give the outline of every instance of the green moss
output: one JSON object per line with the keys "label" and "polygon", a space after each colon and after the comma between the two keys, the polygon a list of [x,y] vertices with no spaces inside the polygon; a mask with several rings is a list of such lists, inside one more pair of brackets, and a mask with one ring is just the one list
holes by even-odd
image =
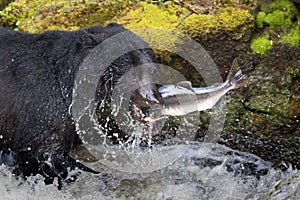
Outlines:
{"label": "green moss", "polygon": [[[291,1],[287,0],[277,0],[270,4],[265,3],[262,7],[262,11],[257,14],[255,21],[257,28],[262,29],[260,32],[261,35],[268,35],[273,36],[271,40],[275,43],[280,42],[289,44],[293,46],[299,44],[300,40],[300,16],[299,12]],[[253,43],[250,48],[255,49],[254,52],[262,52],[257,50],[257,44],[252,47]],[[257,42],[257,38],[253,38],[253,42]],[[264,44],[268,43],[265,38]],[[262,49],[268,49],[267,47]],[[262,42],[264,41],[259,41]]]}
{"label": "green moss", "polygon": [[226,7],[228,8],[224,8],[218,13],[216,17],[219,19],[222,26],[220,27],[224,28],[224,30],[230,31],[235,29],[240,26],[244,25],[250,22],[252,22],[253,18],[250,14],[248,10],[241,9],[237,7]]}
{"label": "green moss", "polygon": [[173,3],[173,1],[169,1],[155,5],[150,3],[145,2],[133,3],[129,0],[124,1],[116,0],[105,1],[100,3],[98,1],[90,0],[69,1],[61,0],[52,1],[42,0],[36,0],[32,1],[26,0],[22,0],[12,3],[0,13],[2,25],[8,26],[17,29],[32,32],[39,32],[56,29],[69,30],[77,29],[83,26],[87,26],[95,24],[105,24],[112,21],[122,23],[126,28],[133,29],[144,27],[152,27],[168,29],[190,34],[190,36],[195,36],[200,33],[201,34],[215,33],[219,31],[230,31],[242,26],[251,21],[251,16],[248,11],[235,7],[228,7],[222,8],[217,12],[211,12],[211,14],[191,14],[191,11],[185,6]]}
{"label": "green moss", "polygon": [[[215,12],[211,12],[211,14],[199,14],[191,13],[191,11],[184,6],[175,4],[171,1],[155,5],[145,2],[140,2],[125,15],[118,18],[117,22],[124,25],[128,29],[135,31],[135,29],[145,28],[145,30],[140,33],[136,33],[149,43],[152,44],[152,48],[159,49],[160,46],[169,47],[168,49],[175,49],[180,46],[180,39],[176,38],[175,36],[171,38],[167,38],[161,35],[160,36],[148,34],[146,28],[159,28],[170,30],[174,30],[177,32],[186,34],[192,38],[204,35],[215,34],[219,32],[239,30],[239,35],[233,35],[236,39],[240,39],[248,28],[242,29],[241,27],[247,27],[252,26],[254,20],[248,10],[235,7],[224,7],[219,9]],[[158,57],[163,57],[167,62],[169,57],[170,56],[156,50]]]}
{"label": "green moss", "polygon": [[179,22],[181,17],[183,17],[183,14],[188,12],[188,10],[178,5],[174,5],[170,2],[163,4],[159,5],[155,5],[144,2],[140,2],[135,8],[128,12],[125,16],[121,18],[117,21],[130,29],[143,28],[163,28],[171,30],[175,29]]}
{"label": "green moss", "polygon": [[270,25],[273,26],[290,25],[292,24],[291,19],[289,16],[289,12],[285,12],[280,10],[274,10],[274,11],[270,13],[265,16],[265,22]]}
{"label": "green moss", "polygon": [[273,42],[270,39],[269,41],[269,37],[268,35],[260,36],[256,35],[252,38],[251,43],[251,48],[254,52],[259,54],[263,54],[272,47]]}
{"label": "green moss", "polygon": [[113,20],[123,25],[127,28],[135,32],[142,38],[151,45],[159,59],[167,64],[171,59],[171,55],[161,50],[165,48],[175,51],[176,47],[180,42],[178,38],[174,33],[174,37],[168,37],[169,32],[167,30],[165,36],[163,31],[161,31],[157,34],[149,29],[147,28],[162,28],[168,30],[177,30],[177,25],[183,20],[185,15],[189,13],[187,9],[178,5],[175,5],[171,2],[167,2],[162,4],[156,5],[151,4],[146,2],[140,2],[125,15]]}
{"label": "green moss", "polygon": [[299,44],[300,40],[300,26],[298,26],[300,25],[296,26],[290,29],[288,33],[284,35],[283,36],[281,40],[280,41],[284,43],[291,44],[289,45],[294,46],[298,44]]}
{"label": "green moss", "polygon": [[8,27],[12,29],[18,30],[18,25],[28,17],[32,14],[32,12],[28,12],[26,7],[23,7],[20,3],[14,2],[1,11],[0,12],[0,25],[3,26]]}
{"label": "green moss", "polygon": [[298,78],[300,78],[300,70],[299,68],[295,68],[290,67],[286,68],[286,76],[287,82],[291,83]]}
{"label": "green moss", "polygon": [[180,32],[187,33],[192,37],[200,33],[200,34],[215,33],[219,31],[231,31],[235,29],[248,23],[253,21],[253,19],[249,12],[246,10],[234,7],[229,7],[221,8],[218,12],[211,14],[191,14],[189,10],[184,7],[169,2],[159,5],[155,5],[144,2],[141,2],[132,10],[118,20],[118,22],[124,25],[130,29],[150,27],[163,28],[171,30],[175,29]]}
{"label": "green moss", "polygon": [[33,1],[22,0],[12,3],[1,12],[0,13],[0,24],[17,30],[21,30],[35,33],[47,30],[54,30],[58,29],[63,30],[72,30],[87,26],[94,24],[103,24],[118,14],[119,15],[129,9],[130,1],[123,1],[113,0],[102,2],[91,0],[68,1],[62,0],[51,1],[43,0],[35,0]]}
{"label": "green moss", "polygon": [[209,15],[203,14],[193,14],[186,18],[183,23],[185,32],[189,34],[189,35],[193,37],[200,33],[205,34],[212,33],[216,33],[222,31],[231,31],[236,29],[240,27],[240,26],[244,26],[252,23],[253,19],[249,12],[245,10],[239,8],[231,7],[228,7],[220,9],[220,11],[214,14]]}
{"label": "green moss", "polygon": [[113,1],[106,3],[98,3],[97,5],[97,9],[94,9],[94,11],[88,14],[84,23],[83,22],[84,26],[88,26],[98,24],[106,24],[110,22],[115,22],[119,19],[118,18],[124,15],[128,12],[133,8],[135,4],[129,0],[121,1],[123,0],[113,0]]}
{"label": "green moss", "polygon": [[205,34],[212,33],[216,33],[219,29],[219,25],[217,18],[211,15],[201,15],[193,14],[186,18],[186,19],[183,24],[184,28],[183,27],[184,32],[193,37],[197,36],[200,33]]}
{"label": "green moss", "polygon": [[291,13],[292,9],[294,9],[293,7],[293,3],[289,0],[278,0],[274,1],[274,2],[270,4],[269,9],[271,10],[275,10],[279,9],[283,11]]}
{"label": "green moss", "polygon": [[264,12],[259,12],[256,17],[255,22],[256,22],[256,26],[259,28],[262,28],[264,23],[265,23],[266,13]]}
{"label": "green moss", "polygon": [[271,4],[267,4],[263,7],[264,11],[263,12],[259,12],[256,17],[256,24],[258,28],[262,28],[264,23],[270,26],[287,26],[292,25],[292,19],[297,11],[293,4],[288,0],[277,0]]}

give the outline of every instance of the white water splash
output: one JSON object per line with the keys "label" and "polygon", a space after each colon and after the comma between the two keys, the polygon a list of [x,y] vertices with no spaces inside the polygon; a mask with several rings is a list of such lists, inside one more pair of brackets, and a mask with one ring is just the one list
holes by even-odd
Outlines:
{"label": "white water splash", "polygon": [[[103,165],[97,167],[101,173],[98,175],[87,173],[82,173],[76,182],[64,185],[61,191],[57,190],[55,185],[45,185],[41,176],[32,176],[27,181],[17,180],[5,166],[0,166],[0,187],[1,199],[82,199],[86,200],[95,199],[148,199],[176,200],[183,199],[228,199],[232,200],[245,199],[299,199],[300,191],[300,185],[299,172],[290,168],[285,172],[273,169],[270,163],[265,161],[254,155],[233,150],[229,148],[219,145],[207,143],[190,145],[181,158],[163,169],[146,173],[139,173],[121,172]],[[177,153],[181,153],[179,147]]]}

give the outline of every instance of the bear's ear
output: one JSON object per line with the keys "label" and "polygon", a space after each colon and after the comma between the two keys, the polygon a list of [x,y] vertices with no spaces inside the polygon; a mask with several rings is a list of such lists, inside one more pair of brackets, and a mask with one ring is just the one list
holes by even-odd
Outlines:
{"label": "bear's ear", "polygon": [[78,48],[85,48],[94,47],[96,46],[106,39],[112,36],[127,30],[122,26],[120,25],[115,23],[111,23],[105,27],[101,26],[93,26],[88,28],[82,29],[79,32],[80,36],[79,37]]}
{"label": "bear's ear", "polygon": [[89,33],[94,34],[106,34],[107,36],[111,36],[124,31],[126,30],[122,25],[115,23],[111,23],[104,27],[102,26],[94,26],[83,29]]}
{"label": "bear's ear", "polygon": [[77,48],[81,49],[92,48],[93,48],[102,42],[102,41],[108,37],[102,34],[94,34],[89,32],[85,30],[80,30],[79,33],[79,35],[77,43]]}
{"label": "bear's ear", "polygon": [[93,27],[84,28],[83,30],[87,32],[87,33],[94,34],[100,34],[104,32],[105,27],[101,26],[91,26]]}

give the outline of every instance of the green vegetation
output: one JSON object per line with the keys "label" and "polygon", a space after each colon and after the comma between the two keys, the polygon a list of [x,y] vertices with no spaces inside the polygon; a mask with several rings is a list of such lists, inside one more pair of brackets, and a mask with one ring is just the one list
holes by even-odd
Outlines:
{"label": "green vegetation", "polygon": [[249,12],[246,10],[234,7],[225,7],[214,13],[210,14],[200,14],[192,13],[186,8],[169,2],[159,5],[155,5],[144,2],[140,2],[142,3],[137,4],[136,8],[132,10],[118,20],[119,23],[123,24],[130,29],[150,27],[161,28],[172,30],[176,29],[178,32],[186,33],[192,37],[194,37],[198,34],[203,34],[214,33],[222,31],[231,31],[236,29],[247,24],[251,23],[253,19]]}
{"label": "green vegetation", "polygon": [[255,23],[256,21],[256,25],[258,28],[262,28],[264,24],[266,16],[266,13],[264,12],[259,12],[256,17]]}
{"label": "green vegetation", "polygon": [[298,44],[299,44],[300,40],[300,26],[298,25],[299,26],[294,26],[290,29],[288,33],[282,36],[281,42],[290,44],[290,45],[294,46]]}
{"label": "green vegetation", "polygon": [[299,80],[300,76],[300,68],[295,68],[290,67],[286,68],[286,73],[287,77],[286,78],[289,83],[291,83],[298,78]]}
{"label": "green vegetation", "polygon": [[16,30],[18,30],[18,28],[17,28],[23,20],[24,20],[28,17],[32,17],[32,12],[29,12],[31,13],[25,11],[26,9],[21,4],[14,2],[13,2],[2,11],[0,11],[0,25],[2,26],[6,26]]}
{"label": "green vegetation", "polygon": [[113,21],[118,22],[131,29],[150,27],[163,28],[171,30],[175,29],[180,32],[187,33],[192,37],[198,34],[203,34],[214,33],[222,31],[231,31],[241,27],[252,23],[253,19],[248,10],[242,9],[229,4],[207,14],[199,14],[191,12],[188,6],[172,1],[159,1],[158,5],[147,2],[143,2],[113,0],[102,2],[103,1],[87,0],[70,1],[60,0],[53,1],[41,0],[36,0],[32,1],[26,0],[22,0],[12,3],[0,13],[0,24],[18,30],[22,30],[30,32],[41,32],[46,30],[63,29],[73,30],[85,26],[96,24],[105,24]]}
{"label": "green vegetation", "polygon": [[15,29],[34,33],[57,29],[66,30],[73,30],[92,25],[99,24],[106,24],[110,22],[117,22],[132,30],[142,28],[162,28],[175,31],[186,34],[193,38],[226,32],[230,32],[232,39],[241,39],[253,28],[254,22],[259,29],[253,37],[251,41],[251,47],[254,52],[259,54],[263,54],[271,48],[273,43],[281,42],[293,45],[299,44],[300,40],[300,14],[291,1],[287,0],[276,0],[272,3],[264,4],[254,20],[248,9],[242,7],[236,6],[238,1],[215,1],[211,3],[217,8],[210,8],[209,12],[194,12],[188,4],[184,1],[150,1],[110,0],[106,1],[86,0],[72,0],[68,1],[62,0],[51,1],[43,0],[21,0],[9,4],[6,8],[0,11],[0,25]]}
{"label": "green vegetation", "polygon": [[271,49],[273,43],[272,40],[269,40],[269,35],[267,34],[261,37],[256,35],[252,37],[251,42],[251,49],[256,53],[260,54],[264,54],[267,50]]}
{"label": "green vegetation", "polygon": [[202,34],[215,33],[222,31],[232,31],[236,29],[240,29],[240,27],[246,26],[247,28],[251,28],[253,19],[249,12],[245,10],[239,8],[231,7],[224,7],[214,14],[207,15],[205,14],[198,14],[200,15],[193,14],[186,18],[183,23],[184,28],[184,32],[189,34],[192,37],[198,34]]}
{"label": "green vegetation", "polygon": [[66,30],[71,30],[78,29],[81,27],[96,24],[105,24],[110,19],[116,16],[116,14],[121,15],[130,8],[131,3],[128,1],[120,1],[114,0],[102,2],[91,0],[81,0],[73,1],[57,0],[55,1],[39,0],[30,1],[26,0],[21,0],[10,4],[2,11],[0,11],[0,25],[12,28],[13,29],[26,31],[34,33],[41,32],[47,30],[53,30],[57,29]]}
{"label": "green vegetation", "polygon": [[[168,30],[173,30],[178,33],[187,35],[193,38],[227,32],[231,31],[234,38],[238,39],[242,38],[247,30],[254,25],[254,19],[248,11],[240,8],[226,6],[221,8],[210,14],[201,14],[193,13],[185,6],[179,5],[170,1],[158,4],[157,6],[150,3],[144,2],[137,3],[131,10],[124,15],[118,18],[116,22],[122,24],[127,28],[134,31],[156,49],[155,52],[159,59],[165,63],[169,63],[172,58],[172,55],[158,49],[162,46],[176,53],[176,48],[180,48],[181,41],[174,32],[173,37],[164,37],[162,30],[159,36],[152,32],[148,34],[146,28],[160,28]],[[145,29],[145,31],[140,31],[141,27]],[[238,34],[234,35],[237,29]]]}
{"label": "green vegetation", "polygon": [[[262,11],[257,14],[255,21],[257,28],[261,29],[260,34],[255,35],[252,41],[251,46],[252,50],[256,53],[260,53],[261,54],[267,52],[262,50],[266,50],[270,49],[265,35],[269,35],[269,40],[275,42],[280,42],[288,44],[292,46],[299,44],[300,40],[300,14],[298,10],[297,10],[292,2],[288,0],[277,0],[270,4],[266,4],[262,6]],[[259,42],[262,42],[260,46]]]}
{"label": "green vegetation", "polygon": [[167,29],[174,30],[180,21],[180,20],[184,15],[189,13],[188,10],[179,6],[175,6],[170,1],[160,5],[155,5],[144,2],[140,2],[140,3],[136,5],[134,9],[130,10],[127,14],[122,17],[118,19],[118,22],[124,25],[129,29],[144,28],[163,28]]}

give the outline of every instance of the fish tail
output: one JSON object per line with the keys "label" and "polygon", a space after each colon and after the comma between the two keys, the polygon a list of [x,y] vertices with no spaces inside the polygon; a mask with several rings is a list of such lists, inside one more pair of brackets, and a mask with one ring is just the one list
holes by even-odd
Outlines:
{"label": "fish tail", "polygon": [[249,83],[250,79],[250,75],[254,68],[252,62],[245,64],[242,68],[244,69],[241,69],[240,65],[238,64],[238,60],[239,59],[235,58],[232,64],[231,69],[228,75],[227,80],[233,88],[237,88],[245,85]]}

